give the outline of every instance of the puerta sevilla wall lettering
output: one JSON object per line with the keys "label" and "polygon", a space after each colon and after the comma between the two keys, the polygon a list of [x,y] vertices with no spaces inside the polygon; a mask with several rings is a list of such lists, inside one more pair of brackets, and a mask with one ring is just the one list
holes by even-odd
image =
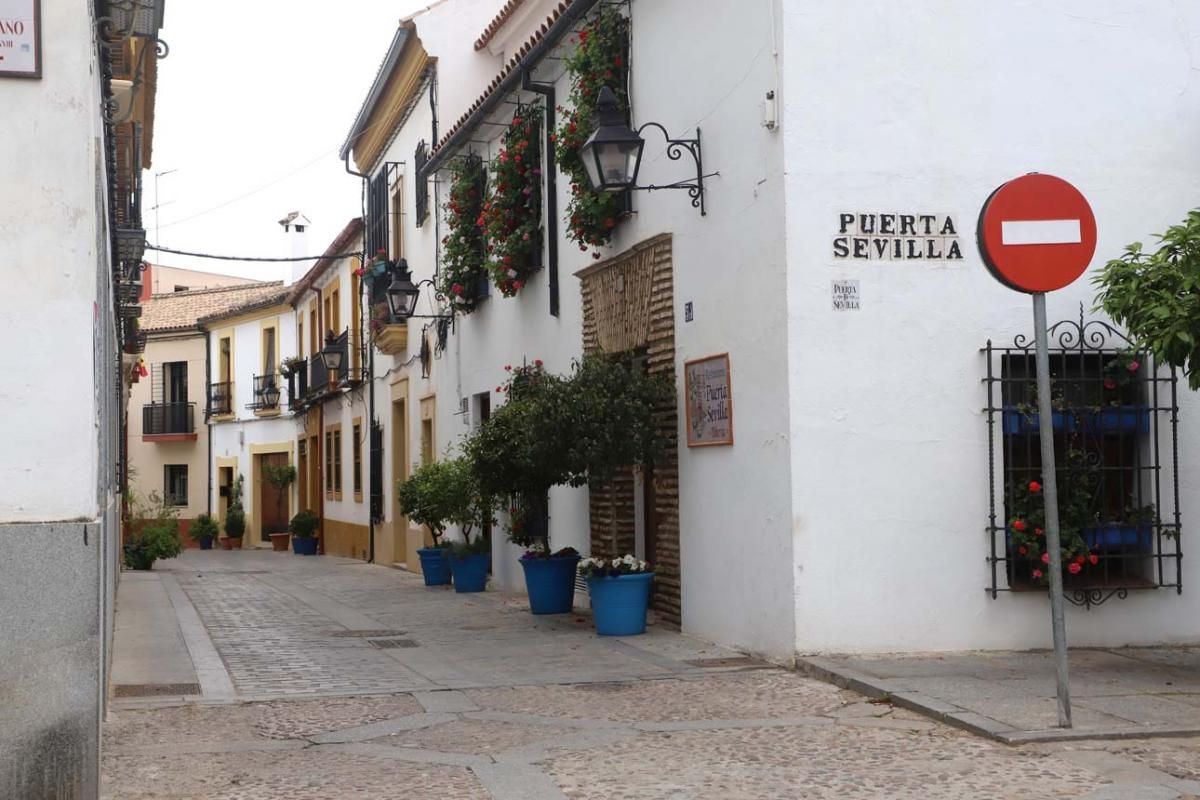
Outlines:
{"label": "puerta sevilla wall lettering", "polygon": [[833,240],[833,254],[836,259],[950,261],[963,259],[957,228],[952,216],[943,214],[862,213],[839,213],[837,235]]}

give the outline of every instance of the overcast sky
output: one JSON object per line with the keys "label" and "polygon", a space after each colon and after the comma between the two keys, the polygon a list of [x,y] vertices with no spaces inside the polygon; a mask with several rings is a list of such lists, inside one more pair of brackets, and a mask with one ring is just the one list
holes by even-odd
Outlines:
{"label": "overcast sky", "polygon": [[[301,210],[312,220],[307,246],[312,254],[322,253],[348,220],[360,213],[360,182],[346,173],[337,155],[401,18],[429,4],[427,0],[348,0],[334,5],[307,0],[173,0],[167,3],[162,37],[170,46],[170,56],[160,62],[152,170],[144,172],[144,219],[148,241],[176,249],[221,254],[274,257],[291,255],[278,222],[288,211]],[[291,271],[287,265],[251,265],[146,252],[153,263],[276,280]],[[155,172],[161,198],[155,197]]]}

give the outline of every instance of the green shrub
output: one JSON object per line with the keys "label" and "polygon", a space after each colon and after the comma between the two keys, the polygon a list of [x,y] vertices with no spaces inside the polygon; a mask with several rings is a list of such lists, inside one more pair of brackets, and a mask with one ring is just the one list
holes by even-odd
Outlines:
{"label": "green shrub", "polygon": [[230,538],[240,539],[244,536],[246,522],[244,508],[242,502],[242,493],[243,479],[240,474],[231,488],[229,506],[227,510],[224,526],[226,535]]}
{"label": "green shrub", "polygon": [[292,517],[289,526],[289,530],[295,538],[304,539],[315,537],[319,524],[319,518],[312,510],[302,510]]}
{"label": "green shrub", "polygon": [[489,541],[480,535],[473,538],[468,537],[466,541],[452,541],[447,543],[444,548],[451,557],[459,557],[490,553],[491,546]]}
{"label": "green shrub", "polygon": [[219,535],[219,527],[217,522],[208,514],[202,514],[194,520],[189,529],[189,535],[192,540],[198,542],[207,538],[214,539]]}
{"label": "green shrub", "polygon": [[439,545],[448,524],[460,525],[465,538],[469,538],[471,530],[483,525],[490,511],[490,506],[481,495],[479,484],[469,462],[461,457],[423,465],[398,486],[398,498],[401,512],[411,521],[429,526],[435,545]]}
{"label": "green shrub", "polygon": [[145,499],[131,493],[127,500],[128,515],[126,520],[128,535],[123,549],[125,567],[134,570],[150,570],[156,560],[177,557],[182,550],[176,509],[166,505],[156,492],[151,492]]}

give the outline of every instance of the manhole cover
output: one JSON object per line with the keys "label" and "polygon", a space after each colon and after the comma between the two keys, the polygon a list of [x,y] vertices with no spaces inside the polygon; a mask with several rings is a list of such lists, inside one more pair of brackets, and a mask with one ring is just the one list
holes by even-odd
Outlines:
{"label": "manhole cover", "polygon": [[411,648],[418,647],[417,643],[412,640],[406,639],[371,639],[367,642],[372,646],[381,649]]}
{"label": "manhole cover", "polygon": [[138,684],[114,685],[113,690],[114,697],[122,698],[163,696],[168,695],[199,695],[201,692],[199,684],[190,683],[188,684]]}
{"label": "manhole cover", "polygon": [[404,635],[407,631],[399,630],[340,630],[336,631],[327,632],[327,636],[338,638],[380,638],[400,636]]}
{"label": "manhole cover", "polygon": [[576,690],[603,693],[614,693],[627,690],[631,688],[629,684],[613,683],[609,682],[607,683],[595,683],[579,684],[574,687]]}
{"label": "manhole cover", "polygon": [[747,656],[740,656],[736,657],[725,657],[705,658],[683,661],[689,665],[704,668],[739,667],[744,668],[770,668],[770,664],[762,660]]}

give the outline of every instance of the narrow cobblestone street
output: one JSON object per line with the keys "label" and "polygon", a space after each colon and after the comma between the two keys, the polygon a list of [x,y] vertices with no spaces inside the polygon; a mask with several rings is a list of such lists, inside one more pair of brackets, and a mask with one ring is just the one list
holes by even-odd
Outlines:
{"label": "narrow cobblestone street", "polygon": [[[154,679],[155,664],[135,663],[122,653],[137,637],[118,637],[115,707],[105,728],[104,798],[214,798],[249,800],[284,798],[495,798],[501,800],[567,798],[954,798],[1187,798],[1200,795],[1200,739],[1166,739],[1007,746],[970,735],[896,707],[660,629],[630,639],[600,639],[581,615],[542,619],[526,613],[523,599],[499,594],[465,595],[425,587],[409,573],[337,558],[305,559],[267,552],[188,553],[146,575],[126,574],[127,582],[162,582],[196,676],[192,690],[173,673],[168,685]],[[121,605],[117,613],[131,618],[139,609]]]}

